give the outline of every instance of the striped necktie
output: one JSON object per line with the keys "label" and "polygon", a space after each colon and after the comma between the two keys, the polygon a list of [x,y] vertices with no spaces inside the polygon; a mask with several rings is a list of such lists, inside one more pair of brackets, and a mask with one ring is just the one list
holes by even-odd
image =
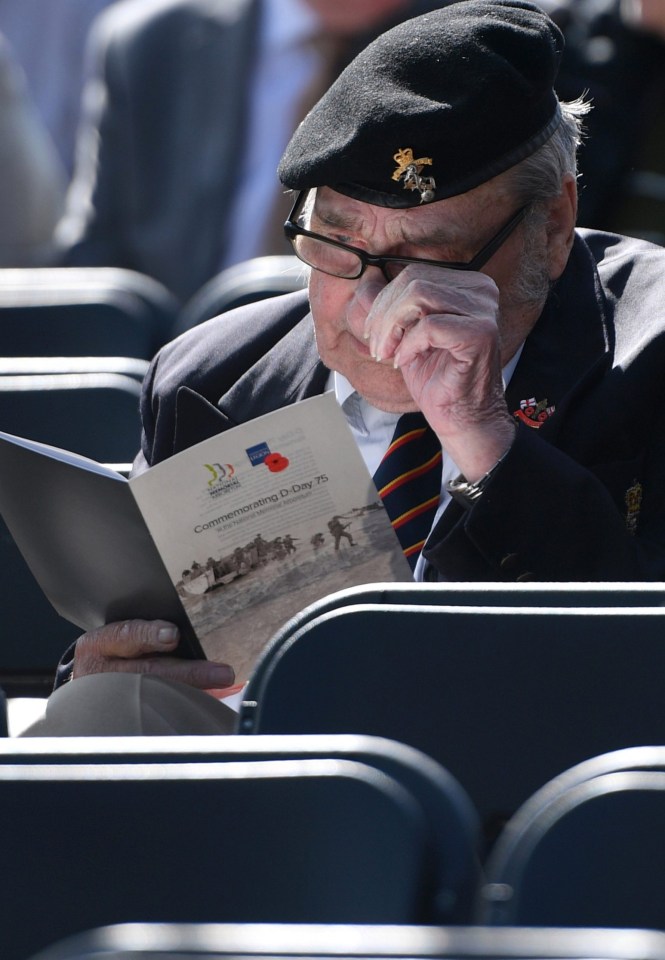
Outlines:
{"label": "striped necktie", "polygon": [[391,443],[374,476],[374,482],[402,546],[403,551],[413,570],[429,533],[438,507],[440,495],[442,454],[439,441],[421,413],[410,413],[402,415],[398,421]]}

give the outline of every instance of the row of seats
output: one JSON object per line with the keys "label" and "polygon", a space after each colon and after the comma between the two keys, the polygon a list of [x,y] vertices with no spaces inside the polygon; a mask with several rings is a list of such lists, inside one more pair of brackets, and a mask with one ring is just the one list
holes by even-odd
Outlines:
{"label": "row of seats", "polygon": [[645,747],[603,755],[562,774],[530,797],[504,827],[488,856],[482,857],[478,817],[460,783],[429,757],[400,743],[361,735],[313,736],[12,739],[0,743],[0,837],[3,878],[3,959],[21,960],[67,936],[115,923],[286,923],[522,927],[665,928],[665,747]]}
{"label": "row of seats", "polygon": [[69,449],[102,462],[131,463],[136,453],[140,431],[138,404],[140,385],[150,360],[163,344],[185,330],[217,314],[253,300],[302,287],[306,278],[296,257],[264,257],[234,266],[213,279],[182,309],[169,292],[150,277],[117,268],[0,269],[0,430]]}
{"label": "row of seats", "polygon": [[250,301],[303,287],[306,279],[297,257],[261,257],[232,267],[216,276],[188,303],[182,307],[159,282],[135,272],[116,268],[48,268],[0,270],[0,430],[66,448],[103,462],[129,463],[134,459],[140,433],[138,402],[141,382],[149,361],[163,344],[206,319]]}
{"label": "row of seats", "polygon": [[160,346],[180,333],[220,313],[257,299],[302,288],[307,280],[302,265],[294,255],[258,258],[225,270],[211,280],[187,304],[181,305],[167,289],[153,279],[133,271],[108,267],[29,268],[0,270],[0,357],[41,356],[125,356],[150,360]]}
{"label": "row of seats", "polygon": [[278,630],[251,675],[240,712],[240,732],[269,734],[361,732],[407,742],[437,760],[461,782],[480,813],[488,840],[535,789],[561,771],[589,757],[615,749],[665,741],[665,710],[660,692],[665,666],[665,591],[660,584],[384,584],[346,589],[310,606]]}

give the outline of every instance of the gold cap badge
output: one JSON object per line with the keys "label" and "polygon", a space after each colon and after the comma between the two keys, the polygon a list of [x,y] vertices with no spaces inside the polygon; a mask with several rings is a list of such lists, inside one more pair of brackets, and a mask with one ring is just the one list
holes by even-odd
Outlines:
{"label": "gold cap badge", "polygon": [[392,179],[396,181],[403,180],[403,189],[417,190],[420,194],[420,203],[432,202],[435,198],[434,192],[436,184],[433,177],[424,177],[420,175],[424,166],[433,164],[433,160],[427,156],[415,160],[412,148],[400,148],[393,157],[398,166],[392,175]]}

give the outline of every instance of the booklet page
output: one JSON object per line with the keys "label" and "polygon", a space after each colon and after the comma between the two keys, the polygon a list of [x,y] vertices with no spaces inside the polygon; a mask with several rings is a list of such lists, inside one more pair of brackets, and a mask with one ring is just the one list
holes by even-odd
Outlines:
{"label": "booklet page", "polygon": [[263,648],[278,628],[304,607],[328,594],[355,584],[411,579],[411,573],[374,485],[333,394],[326,394],[288,407],[204,441],[129,481],[131,489],[207,657],[232,664],[239,682],[246,679]]}

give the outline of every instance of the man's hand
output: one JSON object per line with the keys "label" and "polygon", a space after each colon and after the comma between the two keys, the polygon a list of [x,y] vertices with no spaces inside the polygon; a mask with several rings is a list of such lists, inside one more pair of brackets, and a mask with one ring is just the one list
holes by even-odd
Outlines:
{"label": "man's hand", "polygon": [[499,305],[498,289],[492,279],[479,272],[443,271],[438,268],[410,265],[386,286],[375,299],[367,317],[365,332],[372,355],[399,368],[409,391],[448,453],[468,480],[475,481],[488,471],[512,444],[516,426],[505,405],[498,321]]}
{"label": "man's hand", "polygon": [[177,646],[179,635],[178,629],[174,624],[164,621],[133,620],[108,624],[84,635],[77,640],[73,669],[73,679],[90,674],[108,672],[133,672],[148,673],[168,680],[181,682],[200,689],[215,689],[231,686],[234,682],[234,671],[230,666],[205,660],[191,660],[179,659],[169,656]]}

